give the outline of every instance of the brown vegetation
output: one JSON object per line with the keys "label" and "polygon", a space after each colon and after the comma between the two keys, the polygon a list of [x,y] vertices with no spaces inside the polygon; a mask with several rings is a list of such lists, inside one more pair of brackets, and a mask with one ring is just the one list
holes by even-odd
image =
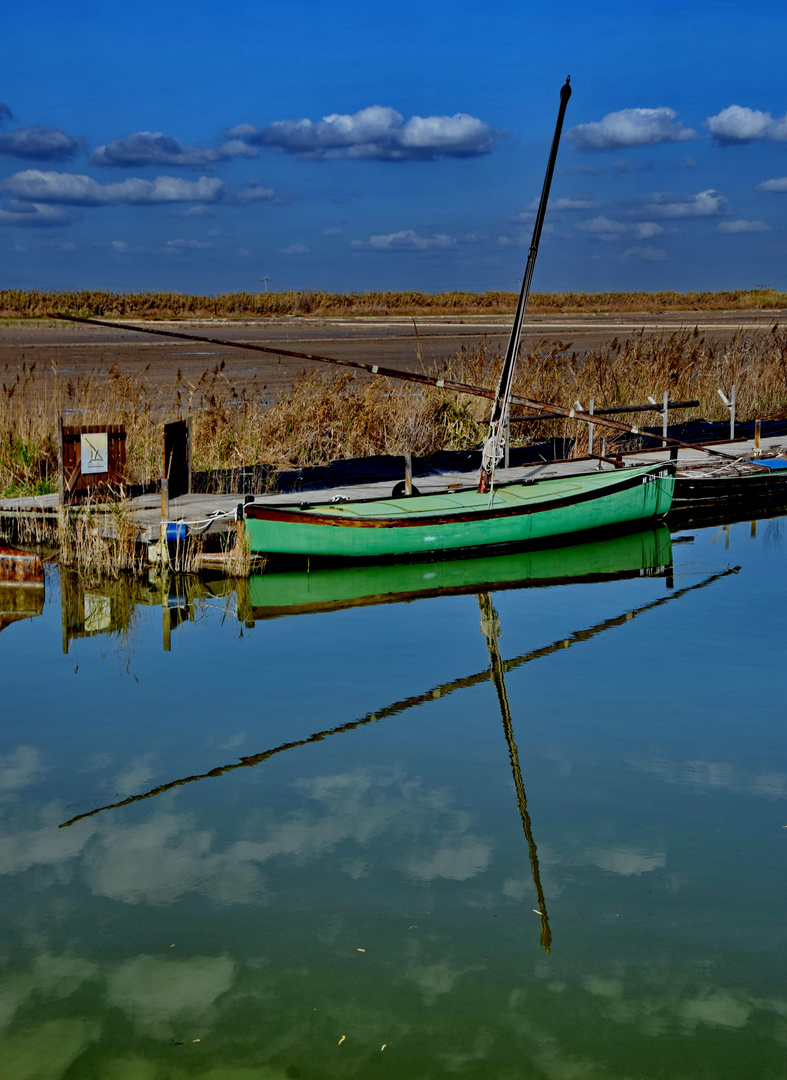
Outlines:
{"label": "brown vegetation", "polygon": [[[206,371],[195,383],[184,380],[179,371],[172,386],[148,379],[148,371],[130,377],[114,367],[106,374],[78,377],[60,373],[56,365],[25,364],[20,374],[0,373],[0,493],[7,495],[55,490],[57,416],[71,423],[125,424],[127,433],[127,474],[129,483],[151,483],[161,475],[162,423],[192,415],[194,470],[267,464],[279,469],[368,454],[426,454],[438,449],[476,446],[483,437],[490,407],[486,399],[462,396],[440,389],[346,374],[301,376],[290,396],[268,406],[262,388],[237,390],[225,376],[222,363]],[[520,360],[514,392],[541,401],[571,407],[578,400],[585,409],[593,397],[596,409],[647,402],[649,395],[660,402],[666,390],[672,400],[700,399],[700,409],[689,414],[722,421],[728,415],[716,391],[736,386],[738,418],[765,418],[787,414],[787,331],[776,326],[769,332],[741,335],[721,346],[690,330],[658,337],[635,334],[579,356],[561,343],[544,341]],[[455,380],[494,388],[501,361],[482,350],[455,356],[444,363],[443,375]],[[514,437],[527,442],[555,434],[578,435],[578,423],[566,430],[561,420],[516,426]],[[689,418],[673,412],[671,422]]]}
{"label": "brown vegetation", "polygon": [[[0,290],[0,318],[41,318],[52,312],[90,317],[148,319],[258,318],[288,316],[345,316],[506,314],[514,312],[518,296],[512,292],[496,291],[479,294],[459,291],[435,294],[415,292],[354,292],[338,294],[321,291],[296,291],[261,293],[238,293],[213,296],[197,296],[168,293],[116,293],[94,290],[55,292]],[[618,293],[614,292],[531,294],[527,310],[533,313],[579,313],[747,310],[773,310],[787,308],[787,294],[763,285],[755,289],[680,293],[675,291]]]}

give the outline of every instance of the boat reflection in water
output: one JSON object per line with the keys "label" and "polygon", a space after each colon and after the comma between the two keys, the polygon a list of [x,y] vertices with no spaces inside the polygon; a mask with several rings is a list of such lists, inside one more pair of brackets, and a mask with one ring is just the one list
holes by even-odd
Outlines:
{"label": "boat reflection in water", "polygon": [[254,575],[249,580],[250,614],[255,620],[293,614],[334,610],[347,607],[398,602],[439,595],[471,594],[484,591],[622,579],[640,576],[668,576],[672,562],[671,536],[668,528],[662,525],[655,528],[574,544],[525,550],[514,553],[440,562],[424,562],[386,565],[368,564],[310,570],[284,571]]}
{"label": "boat reflection in water", "polygon": [[250,579],[152,576],[148,582],[132,579],[89,581],[75,572],[61,568],[62,647],[67,654],[71,640],[105,634],[133,639],[137,608],[161,607],[162,614],[163,651],[170,651],[173,631],[196,620],[205,605],[221,605],[244,625],[278,616],[337,610],[348,607],[400,602],[435,596],[650,576],[670,577],[672,557],[670,532],[666,526],[585,543],[470,559],[387,565],[368,564],[315,570],[285,570],[253,575]]}

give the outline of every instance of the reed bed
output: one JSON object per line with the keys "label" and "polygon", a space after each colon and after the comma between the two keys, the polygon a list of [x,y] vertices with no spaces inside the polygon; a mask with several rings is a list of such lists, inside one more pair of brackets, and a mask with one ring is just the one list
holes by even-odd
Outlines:
{"label": "reed bed", "polygon": [[[29,363],[19,371],[0,372],[0,493],[6,496],[56,490],[58,416],[73,424],[124,424],[127,432],[127,483],[148,485],[160,478],[162,465],[162,423],[192,416],[192,465],[194,470],[227,469],[257,465],[271,466],[274,471],[370,454],[427,454],[437,450],[476,447],[484,436],[490,401],[435,388],[332,371],[301,376],[288,396],[269,406],[263,385],[237,390],[225,376],[222,363],[206,370],[194,384],[177,375],[171,386],[149,378],[147,370],[131,376],[116,367],[79,377],[61,373],[56,364]],[[739,420],[787,416],[787,331],[777,325],[771,331],[739,335],[724,346],[689,331],[654,337],[640,333],[578,356],[569,343],[545,339],[520,360],[514,392],[548,403],[587,408],[592,397],[596,409],[645,403],[650,395],[660,403],[666,390],[672,400],[699,399],[699,410],[669,415],[672,423],[698,416],[722,421],[729,416],[716,390],[729,394],[735,384]],[[448,357],[438,373],[453,380],[494,387],[502,359],[481,350]],[[527,443],[555,435],[579,436],[581,425],[552,420],[514,426],[515,440]]]}
{"label": "reed bed", "polygon": [[[0,318],[41,318],[52,312],[90,317],[149,319],[219,318],[232,319],[295,316],[468,315],[511,314],[516,307],[517,293],[504,291],[479,292],[455,291],[433,294],[418,292],[362,292],[334,293],[308,290],[262,293],[236,293],[213,296],[199,296],[160,292],[119,293],[97,290],[54,292],[0,290]],[[711,292],[604,292],[532,293],[527,308],[534,313],[596,313],[619,312],[659,313],[668,311],[731,310],[773,310],[787,308],[787,294],[763,285],[754,289]]]}

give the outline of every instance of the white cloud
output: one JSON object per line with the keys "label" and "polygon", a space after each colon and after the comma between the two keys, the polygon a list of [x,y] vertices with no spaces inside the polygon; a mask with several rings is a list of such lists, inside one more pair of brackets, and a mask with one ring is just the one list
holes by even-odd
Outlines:
{"label": "white cloud", "polygon": [[13,200],[5,207],[0,207],[0,225],[15,226],[26,228],[55,227],[71,223],[74,217],[59,207],[49,206],[42,203],[19,200]]}
{"label": "white cloud", "polygon": [[579,150],[613,150],[621,148],[689,140],[698,137],[692,129],[685,128],[676,120],[677,114],[673,109],[667,107],[626,109],[607,114],[599,121],[577,126],[567,132]]}
{"label": "white cloud", "polygon": [[414,231],[408,229],[385,235],[372,235],[367,242],[353,241],[352,246],[357,249],[367,249],[377,251],[418,251],[445,250],[457,247],[457,242],[455,238],[444,234],[437,234],[432,237],[422,237]]}
{"label": "white cloud", "polygon": [[624,876],[637,875],[652,872],[665,866],[666,862],[666,852],[648,852],[643,849],[623,846],[613,848],[598,850],[588,854],[589,861],[601,869]]}
{"label": "white cloud", "polygon": [[167,241],[162,250],[166,254],[181,254],[188,251],[210,250],[214,247],[210,242],[193,239],[192,240],[180,239],[173,239]]}
{"label": "white cloud", "polygon": [[596,209],[601,205],[599,201],[589,198],[583,198],[560,198],[549,204],[550,209],[557,210],[568,210],[567,211]]}
{"label": "white cloud", "polygon": [[755,220],[751,221],[742,219],[731,221],[724,221],[719,223],[716,230],[721,233],[730,234],[760,232],[769,231],[771,226],[760,220]]}
{"label": "white cloud", "polygon": [[14,792],[21,788],[32,784],[44,771],[38,750],[34,747],[28,746],[21,746],[0,760],[0,798],[3,793]]}
{"label": "white cloud", "polygon": [[642,239],[646,239],[663,233],[665,229],[657,223],[646,221],[634,223],[625,223],[609,219],[600,215],[594,218],[576,224],[576,229],[593,237],[606,241],[611,241],[619,238],[632,236]]}
{"label": "white cloud", "polygon": [[648,262],[661,261],[667,259],[667,253],[660,249],[650,246],[632,246],[623,253],[622,258],[627,259],[633,258]]}
{"label": "white cloud", "polygon": [[644,214],[649,217],[666,218],[670,219],[721,216],[726,210],[728,198],[716,190],[710,189],[694,195],[686,196],[658,193],[652,195],[644,208]]}
{"label": "white cloud", "polygon": [[232,197],[232,201],[242,204],[253,202],[282,202],[285,200],[274,191],[276,190],[257,184],[252,184]]}
{"label": "white cloud", "polygon": [[309,250],[308,246],[298,243],[296,243],[280,250],[280,254],[298,256],[308,254]]}
{"label": "white cloud", "polygon": [[92,165],[121,167],[156,166],[181,166],[198,168],[239,156],[249,158],[258,157],[258,151],[239,138],[231,139],[218,148],[185,145],[172,136],[157,132],[141,131],[98,147],[90,159]]}
{"label": "white cloud", "polygon": [[762,139],[769,141],[787,141],[787,116],[775,119],[769,113],[736,105],[732,105],[722,110],[719,114],[707,118],[704,125],[710,130],[715,142],[724,145],[740,144]]}
{"label": "white cloud", "polygon": [[107,999],[109,1004],[123,1010],[140,1029],[153,1036],[167,1036],[174,1021],[194,1023],[208,1013],[217,998],[228,991],[234,982],[235,963],[227,956],[205,957],[199,956],[184,960],[163,960],[153,956],[141,955],[123,963],[109,975],[107,982]]}
{"label": "white cloud", "polygon": [[375,105],[361,110],[354,114],[331,114],[318,120],[277,121],[252,134],[244,133],[250,142],[303,158],[344,158],[394,160],[431,160],[441,157],[466,157],[491,153],[495,135],[486,123],[462,112],[451,116],[412,117],[405,122],[402,115],[392,108]]}
{"label": "white cloud", "polygon": [[205,218],[215,217],[215,211],[210,207],[203,204],[200,204],[190,207],[182,211],[173,213],[173,217],[184,219]]}
{"label": "white cloud", "polygon": [[227,186],[217,178],[201,177],[194,182],[167,176],[160,176],[151,181],[135,178],[108,184],[101,184],[86,175],[35,170],[26,170],[12,175],[0,184],[0,188],[18,197],[33,201],[90,206],[116,204],[151,204],[173,202],[214,202],[227,195]]}
{"label": "white cloud", "polygon": [[762,191],[781,193],[787,192],[787,177],[783,177],[781,178],[776,178],[765,181],[757,185],[757,190]]}
{"label": "white cloud", "polygon": [[0,136],[0,154],[19,158],[55,162],[61,162],[71,159],[78,153],[79,143],[60,129],[48,125],[26,127]]}
{"label": "white cloud", "polygon": [[274,201],[275,195],[272,189],[253,185],[238,193],[232,192],[221,179],[204,176],[194,181],[163,175],[150,180],[131,178],[118,182],[103,184],[85,175],[41,170],[26,170],[14,174],[0,183],[0,190],[32,203],[49,203],[88,206],[113,205],[148,205],[187,202],[200,203]]}

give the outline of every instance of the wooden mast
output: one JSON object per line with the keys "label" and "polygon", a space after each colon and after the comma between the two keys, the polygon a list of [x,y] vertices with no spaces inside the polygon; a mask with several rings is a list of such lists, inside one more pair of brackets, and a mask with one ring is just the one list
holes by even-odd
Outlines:
{"label": "wooden mast", "polygon": [[504,443],[504,430],[510,404],[513,376],[519,349],[522,327],[550,190],[565,113],[571,91],[569,76],[560,91],[560,105],[543,187],[535,222],[527,263],[505,359],[496,390],[490,422],[489,433],[485,443],[478,489],[480,493],[488,492],[493,481],[495,467],[503,455]]}

